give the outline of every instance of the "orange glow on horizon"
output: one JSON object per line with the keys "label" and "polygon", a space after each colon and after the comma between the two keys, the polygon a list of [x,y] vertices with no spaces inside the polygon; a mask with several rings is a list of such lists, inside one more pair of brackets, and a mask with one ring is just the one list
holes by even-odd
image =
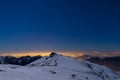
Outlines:
{"label": "orange glow on horizon", "polygon": [[[57,54],[61,54],[62,55],[71,57],[78,58],[85,55],[95,56],[104,57],[116,56],[120,56],[120,51],[118,52],[89,52],[75,51],[66,51],[68,52],[62,51],[56,51]],[[26,56],[39,56],[37,55],[44,56],[49,56],[51,53],[51,51],[33,51],[29,52],[13,52],[9,53],[11,52],[5,53],[0,53],[0,56],[13,56],[17,57]]]}
{"label": "orange glow on horizon", "polygon": [[[52,53],[47,51],[45,52],[27,52],[13,53],[2,53],[0,56],[13,56],[17,57],[26,56],[39,56],[37,55],[44,56],[48,56]],[[85,55],[81,52],[56,52],[59,54],[66,56],[73,57],[81,56]]]}
{"label": "orange glow on horizon", "polygon": [[47,52],[21,52],[19,53],[4,53],[0,55],[3,56],[9,56],[7,55],[12,56],[18,57],[25,56],[37,56],[38,55],[43,56],[47,56],[51,53]]}

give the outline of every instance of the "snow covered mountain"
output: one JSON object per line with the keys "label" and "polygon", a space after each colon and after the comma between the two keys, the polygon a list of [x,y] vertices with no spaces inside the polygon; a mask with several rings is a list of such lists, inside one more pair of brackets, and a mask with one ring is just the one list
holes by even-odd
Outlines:
{"label": "snow covered mountain", "polygon": [[119,75],[111,70],[104,66],[100,66],[96,64],[90,63],[91,62],[77,60],[67,57],[54,53],[53,52],[50,56],[41,58],[31,63],[26,66],[7,65],[0,64],[0,80],[120,80],[120,75]]}

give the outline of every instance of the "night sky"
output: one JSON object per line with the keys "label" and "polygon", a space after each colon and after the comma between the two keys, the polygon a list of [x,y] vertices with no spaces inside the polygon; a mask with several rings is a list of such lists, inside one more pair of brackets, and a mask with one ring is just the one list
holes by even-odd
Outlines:
{"label": "night sky", "polygon": [[11,51],[40,51],[48,51],[46,50],[55,51],[92,51],[96,50],[100,51],[113,50],[120,50],[120,1],[118,0],[0,0],[0,52]]}

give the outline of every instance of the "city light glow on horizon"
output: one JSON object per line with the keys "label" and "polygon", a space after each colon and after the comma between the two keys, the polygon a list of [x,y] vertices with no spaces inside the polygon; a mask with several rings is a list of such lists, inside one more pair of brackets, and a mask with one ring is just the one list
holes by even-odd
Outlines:
{"label": "city light glow on horizon", "polygon": [[[94,56],[105,57],[116,56],[120,56],[119,52],[120,54],[119,50],[118,52],[98,52],[100,51],[95,52],[97,51],[89,52],[75,51],[57,51],[54,53],[60,54],[65,56],[74,57],[74,58],[79,57],[86,55]],[[0,56],[13,56],[17,57],[26,56],[39,56],[37,55],[44,56],[49,56],[51,53],[51,51],[33,51],[29,52],[12,52],[8,53],[10,52],[6,53],[0,53]]]}
{"label": "city light glow on horizon", "polygon": [[[43,51],[45,52],[25,52],[11,53],[1,53],[0,56],[13,56],[17,57],[26,56],[39,56],[37,55],[44,56],[48,56],[52,53],[48,51]],[[85,54],[82,52],[57,52],[55,53],[59,54],[71,57],[83,56]]]}

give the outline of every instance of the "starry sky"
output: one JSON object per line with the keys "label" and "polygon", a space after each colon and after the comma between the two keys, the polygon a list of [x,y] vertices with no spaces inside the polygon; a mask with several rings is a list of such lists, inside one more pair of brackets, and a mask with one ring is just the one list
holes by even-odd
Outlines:
{"label": "starry sky", "polygon": [[100,51],[113,50],[120,50],[120,1],[118,0],[0,0],[0,52],[11,51],[30,51],[28,50],[35,51],[48,51],[46,50],[55,51],[92,51],[96,50]]}

